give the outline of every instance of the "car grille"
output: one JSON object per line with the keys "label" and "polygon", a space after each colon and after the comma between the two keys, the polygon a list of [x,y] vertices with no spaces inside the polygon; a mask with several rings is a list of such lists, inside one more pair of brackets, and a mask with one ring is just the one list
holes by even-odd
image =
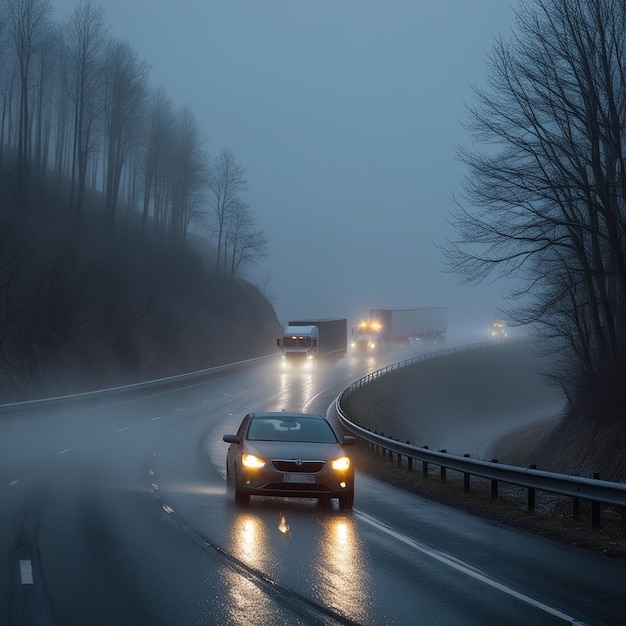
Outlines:
{"label": "car grille", "polygon": [[312,474],[321,471],[325,464],[325,461],[303,461],[299,464],[294,460],[273,460],[272,463],[275,469],[282,472],[299,473],[299,472]]}

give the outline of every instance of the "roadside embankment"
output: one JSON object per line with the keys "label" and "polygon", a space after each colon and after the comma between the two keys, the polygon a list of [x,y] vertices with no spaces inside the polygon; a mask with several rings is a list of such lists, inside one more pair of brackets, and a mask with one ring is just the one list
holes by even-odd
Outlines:
{"label": "roadside embankment", "polygon": [[[349,418],[363,426],[391,438],[456,454],[467,454],[514,465],[537,463],[539,469],[562,472],[579,452],[554,458],[554,439],[562,440],[561,447],[564,452],[573,441],[566,437],[568,424],[561,420],[561,397],[556,388],[548,386],[540,372],[543,364],[533,352],[531,342],[505,343],[431,359],[393,371],[357,390],[341,403]],[[626,557],[625,512],[611,505],[601,508],[602,526],[600,530],[592,530],[589,523],[591,508],[588,501],[579,502],[579,517],[573,520],[571,498],[545,493],[538,495],[533,515],[527,511],[527,493],[518,487],[501,483],[497,499],[492,498],[490,480],[472,477],[471,492],[464,492],[463,475],[449,472],[447,481],[433,480],[438,469],[429,468],[430,479],[386,459],[363,446],[355,448],[357,467],[364,472],[425,497],[488,519],[527,530],[572,546],[579,546],[622,559]],[[590,476],[589,467],[579,474]]]}
{"label": "roadside embankment", "polygon": [[446,449],[449,453],[466,454],[513,464],[521,463],[552,430],[561,418],[562,396],[556,388],[548,385],[540,372],[542,364],[533,351],[531,341],[518,340],[456,353],[428,360],[390,372],[351,394],[343,408],[363,426],[393,438],[436,449]]}

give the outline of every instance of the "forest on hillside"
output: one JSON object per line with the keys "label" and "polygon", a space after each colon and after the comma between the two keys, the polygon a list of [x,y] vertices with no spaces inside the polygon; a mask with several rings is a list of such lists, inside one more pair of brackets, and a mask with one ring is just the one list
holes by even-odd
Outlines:
{"label": "forest on hillside", "polygon": [[272,352],[280,326],[266,292],[245,279],[267,254],[268,238],[256,225],[250,206],[242,197],[246,187],[245,171],[227,147],[210,157],[195,117],[187,106],[175,103],[163,88],[150,85],[148,68],[128,41],[113,37],[106,24],[104,9],[88,1],[78,3],[66,23],[54,22],[49,0],[0,0],[0,401],[72,392],[175,374]]}

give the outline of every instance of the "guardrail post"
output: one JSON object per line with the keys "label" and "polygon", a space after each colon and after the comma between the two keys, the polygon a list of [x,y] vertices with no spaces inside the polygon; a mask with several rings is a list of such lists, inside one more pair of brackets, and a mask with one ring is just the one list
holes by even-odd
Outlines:
{"label": "guardrail post", "polygon": [[[591,501],[591,520],[593,529],[600,529],[600,503],[597,501]],[[593,473],[593,478],[597,480],[600,476],[598,471]]]}
{"label": "guardrail post", "polygon": [[[440,467],[440,478],[441,482],[446,482],[446,468],[443,464]],[[447,453],[447,450],[443,449],[440,451],[443,453]]]}
{"label": "guardrail post", "polygon": [[[535,511],[535,488],[528,488],[528,502],[527,509],[530,513]],[[529,469],[536,469],[536,464],[529,465]]]}
{"label": "guardrail post", "polygon": [[[412,458],[409,454],[407,457],[407,467],[408,471],[412,471],[413,467],[413,456]],[[410,441],[407,440],[405,444],[410,445]]]}
{"label": "guardrail post", "polygon": [[[576,521],[579,519],[580,513],[580,500],[578,497],[574,496],[572,500],[572,519]],[[575,474],[576,477],[579,474]]]}
{"label": "guardrail post", "polygon": [[[423,478],[428,478],[428,462],[424,460],[422,462],[422,470]],[[423,446],[424,449],[428,450],[428,446]]]}
{"label": "guardrail post", "polygon": [[[467,492],[470,490],[470,475],[468,472],[464,472],[464,491]],[[463,454],[464,458],[469,458],[470,454],[465,453],[467,454]]]}
{"label": "guardrail post", "polygon": [[[497,499],[498,495],[498,481],[495,479],[491,479],[491,498],[493,499]],[[492,459],[491,462],[497,464],[499,460],[495,459]]]}

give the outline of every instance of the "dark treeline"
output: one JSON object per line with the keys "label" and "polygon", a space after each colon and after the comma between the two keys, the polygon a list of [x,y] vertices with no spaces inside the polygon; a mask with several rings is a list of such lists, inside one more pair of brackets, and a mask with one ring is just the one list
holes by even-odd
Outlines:
{"label": "dark treeline", "polygon": [[217,237],[217,265],[232,276],[265,254],[267,243],[264,234],[256,229],[249,207],[240,196],[245,187],[244,171],[227,148],[220,151],[211,162],[194,115],[187,106],[176,106],[163,87],[150,87],[148,68],[128,42],[114,37],[106,26],[104,10],[89,1],[80,2],[64,25],[52,21],[49,0],[0,0],[0,166],[3,170],[3,186],[7,191],[4,208],[15,221],[37,202],[42,190],[64,185],[66,212],[64,217],[72,222],[78,237],[84,220],[86,193],[100,191],[102,200],[96,208],[104,215],[104,235],[109,236],[134,210],[142,213],[141,237],[153,236],[172,245],[183,244],[192,224]]}
{"label": "dark treeline", "polygon": [[241,196],[246,187],[245,172],[229,149],[222,149],[211,160],[194,115],[188,107],[174,104],[164,88],[150,86],[149,69],[129,43],[113,36],[106,25],[104,9],[88,1],[78,3],[66,23],[54,22],[49,0],[0,0],[0,399],[7,399],[56,391],[62,392],[207,367],[218,362],[268,352],[278,324],[271,306],[258,290],[243,280],[243,272],[266,254],[267,239],[255,226],[252,212]]}
{"label": "dark treeline", "polygon": [[[515,323],[531,325],[538,344],[557,366],[547,371],[552,381],[562,389],[567,405],[567,416],[546,447],[545,457],[554,460],[563,448],[568,455],[574,447],[582,465],[570,469],[588,472],[591,468],[610,465],[613,474],[626,476],[626,58],[626,4],[621,0],[523,0],[515,14],[515,27],[509,40],[498,38],[489,59],[486,88],[476,90],[476,103],[469,108],[468,126],[475,140],[472,149],[459,153],[468,170],[463,201],[457,205],[454,216],[459,239],[447,248],[448,265],[470,283],[496,276],[517,279],[508,314]],[[575,432],[575,447],[569,438]]]}

